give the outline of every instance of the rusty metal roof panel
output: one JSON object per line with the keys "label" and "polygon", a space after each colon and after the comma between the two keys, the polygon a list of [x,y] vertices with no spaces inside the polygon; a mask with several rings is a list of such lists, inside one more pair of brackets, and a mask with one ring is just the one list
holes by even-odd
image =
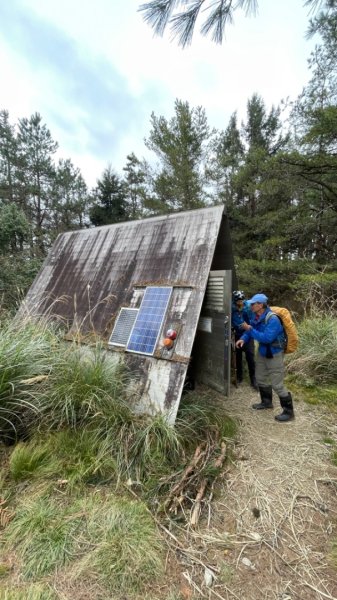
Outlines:
{"label": "rusty metal roof panel", "polygon": [[[161,407],[172,408],[167,406],[167,393],[171,394],[173,405],[179,398],[182,387],[193,342],[223,215],[223,205],[209,208],[172,214],[61,234],[54,244],[40,272],[27,295],[25,307],[31,314],[54,314],[68,322],[70,328],[77,329],[84,334],[93,331],[106,340],[110,338],[116,318],[122,307],[138,308],[146,286],[172,286],[173,290],[169,309],[164,320],[163,331],[168,327],[175,327],[179,332],[173,352],[165,354],[162,348],[158,348],[152,357],[127,357],[130,362],[146,365],[147,381],[144,385],[143,394],[154,386],[156,368],[160,369],[161,376],[166,382],[164,396],[156,401]],[[157,359],[164,359],[165,363],[158,366]],[[171,383],[174,371],[176,384]],[[153,393],[149,402],[153,402]]]}

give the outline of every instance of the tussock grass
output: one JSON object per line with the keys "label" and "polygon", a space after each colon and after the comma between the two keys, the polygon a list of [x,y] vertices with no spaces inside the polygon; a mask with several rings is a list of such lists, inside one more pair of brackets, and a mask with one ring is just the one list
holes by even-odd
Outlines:
{"label": "tussock grass", "polygon": [[75,343],[63,344],[59,351],[51,357],[51,370],[47,386],[40,400],[43,417],[51,429],[60,429],[67,425],[74,428],[87,422],[105,422],[112,426],[121,420],[127,420],[129,411],[125,402],[128,377],[124,365],[111,354],[106,352],[99,343],[92,347],[79,346]]}
{"label": "tussock grass", "polygon": [[119,480],[130,479],[143,485],[152,487],[153,483],[180,461],[184,455],[183,443],[177,431],[169,425],[163,416],[158,415],[154,417],[136,416],[125,426],[123,425],[116,434],[113,444],[116,460]]}
{"label": "tussock grass", "polygon": [[335,316],[329,315],[319,315],[312,318],[305,318],[299,326],[300,345],[295,355],[291,357],[287,366],[287,370],[290,374],[294,375],[307,385],[326,385],[336,383],[337,379],[337,363],[336,359],[337,351],[337,321]]}
{"label": "tussock grass", "polygon": [[114,422],[94,421],[77,430],[69,428],[51,433],[16,446],[11,455],[9,471],[14,481],[48,478],[65,481],[67,488],[82,484],[96,484],[109,483],[118,488],[126,482],[131,482],[139,487],[138,493],[145,498],[149,499],[159,493],[165,493],[166,488],[162,486],[162,480],[189,461],[197,445],[211,439],[219,449],[221,440],[235,437],[236,423],[227,417],[222,407],[216,406],[209,395],[204,396],[192,393],[187,396],[182,403],[175,427],[170,426],[163,416],[150,417],[128,414],[127,420],[118,419]]}
{"label": "tussock grass", "polygon": [[58,470],[59,464],[55,458],[50,454],[46,445],[41,445],[35,441],[27,444],[21,443],[17,444],[10,457],[9,464],[9,471],[13,479],[17,481],[39,477],[47,477]]}
{"label": "tussock grass", "polygon": [[116,466],[112,451],[111,442],[111,436],[102,434],[99,430],[92,430],[85,427],[83,430],[73,431],[67,430],[54,434],[47,440],[47,444],[58,460],[59,466],[59,475],[66,480],[71,486],[75,486],[81,483],[90,484],[98,484],[109,481],[115,476]]}
{"label": "tussock grass", "polygon": [[110,437],[101,435],[100,431],[86,429],[75,431],[68,429],[63,431],[51,433],[43,437],[37,437],[28,442],[17,444],[11,455],[9,465],[9,471],[14,481],[48,478],[62,480],[70,487],[82,484],[97,484],[111,479],[115,472],[115,463],[112,454]]}
{"label": "tussock grass", "polygon": [[[32,583],[59,573],[75,585],[85,577],[93,585],[107,591],[107,597],[146,597],[146,591],[157,587],[164,570],[162,541],[146,505],[160,511],[166,493],[179,478],[200,442],[208,446],[207,456],[212,463],[222,439],[234,436],[236,427],[209,393],[192,393],[183,398],[175,427],[170,426],[163,416],[150,417],[133,413],[129,406],[130,375],[122,363],[98,344],[92,347],[63,342],[53,330],[43,329],[38,336],[35,323],[28,327],[32,341],[26,358],[16,362],[18,368],[7,372],[7,393],[10,400],[30,399],[36,427],[28,441],[17,443],[9,456],[8,473],[2,474],[11,517],[4,531],[4,551],[15,557],[16,567],[20,572],[20,579],[29,582],[25,588],[10,586],[8,581],[10,574],[5,571],[0,589],[8,600],[54,600],[54,590]],[[207,459],[195,476],[195,482],[207,473]],[[41,375],[48,376],[31,384],[27,380]],[[25,422],[26,414],[21,402],[19,415]],[[9,366],[13,355],[7,356]],[[12,330],[14,337],[21,332]],[[35,340],[40,349],[36,351]]]}
{"label": "tussock grass", "polygon": [[47,327],[43,322],[38,323],[29,321],[21,322],[13,321],[4,325],[0,330],[0,433],[3,438],[9,437],[15,438],[18,431],[22,432],[38,412],[38,399],[32,392],[26,381],[30,378],[48,373],[50,368],[50,349],[53,338],[52,329]]}

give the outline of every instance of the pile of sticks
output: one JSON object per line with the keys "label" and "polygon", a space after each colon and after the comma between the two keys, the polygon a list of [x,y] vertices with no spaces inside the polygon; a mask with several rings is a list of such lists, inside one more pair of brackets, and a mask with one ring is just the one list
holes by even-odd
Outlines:
{"label": "pile of sticks", "polygon": [[172,484],[164,503],[164,509],[170,513],[177,514],[180,509],[185,515],[187,508],[189,511],[189,525],[194,527],[198,524],[202,509],[208,491],[212,491],[217,478],[221,475],[223,466],[226,458],[227,446],[223,440],[219,446],[209,440],[198,445],[191,460],[180,473],[176,474],[175,482]]}

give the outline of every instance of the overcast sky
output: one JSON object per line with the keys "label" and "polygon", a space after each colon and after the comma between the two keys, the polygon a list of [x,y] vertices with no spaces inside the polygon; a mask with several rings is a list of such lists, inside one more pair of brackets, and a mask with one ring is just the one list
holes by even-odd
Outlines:
{"label": "overcast sky", "polygon": [[109,162],[120,174],[126,162],[126,155],[134,151],[139,158],[148,156],[143,140],[149,134],[151,112],[169,118],[174,115],[174,99],[188,101],[191,107],[200,105],[205,108],[210,126],[225,130],[231,114],[237,109],[239,119],[244,117],[247,100],[255,92],[262,96],[268,108],[287,97],[295,99],[309,79],[307,60],[314,43],[304,39],[309,17],[302,0],[259,0],[259,13],[254,17],[246,18],[242,12],[236,14],[234,26],[227,29],[226,38],[221,46],[197,35],[189,48],[183,50],[166,34],[164,38],[155,37],[137,10],[142,0],[0,0],[0,109],[8,109],[12,123],[38,111],[60,147],[59,157],[69,158],[80,168],[88,185],[93,185]]}

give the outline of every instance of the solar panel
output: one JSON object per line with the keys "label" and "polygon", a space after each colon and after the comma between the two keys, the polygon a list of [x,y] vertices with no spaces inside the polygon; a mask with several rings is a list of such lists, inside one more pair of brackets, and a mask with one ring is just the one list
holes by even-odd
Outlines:
{"label": "solar panel", "polygon": [[171,287],[147,287],[132,331],[126,349],[132,352],[144,354],[153,355],[155,349],[162,325],[173,288]]}
{"label": "solar panel", "polygon": [[110,345],[120,346],[125,347],[127,343],[138,313],[138,309],[126,308],[121,308],[120,312],[116,320],[115,325],[108,343]]}

